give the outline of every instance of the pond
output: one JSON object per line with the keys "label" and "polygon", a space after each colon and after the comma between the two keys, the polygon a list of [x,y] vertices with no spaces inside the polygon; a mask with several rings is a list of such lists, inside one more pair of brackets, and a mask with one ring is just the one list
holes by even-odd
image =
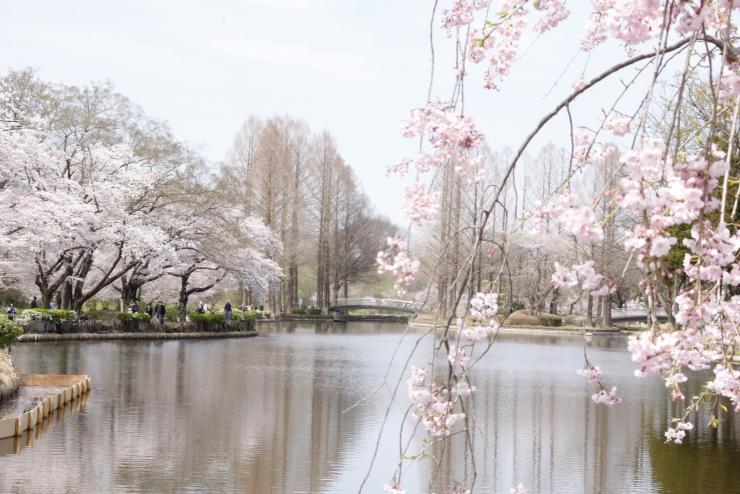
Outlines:
{"label": "pond", "polygon": [[[380,386],[403,327],[387,323],[293,323],[262,327],[263,336],[245,339],[31,343],[14,346],[13,355],[23,373],[88,373],[94,387],[83,407],[49,428],[28,447],[0,457],[0,492],[235,492],[260,493],[354,493],[367,472],[390,396],[388,388]],[[591,403],[592,388],[575,372],[582,364],[583,341],[578,337],[502,336],[475,371],[475,468],[463,452],[462,435],[457,437],[437,469],[427,460],[404,466],[403,486],[411,494],[426,492],[430,484],[438,494],[454,480],[467,480],[477,471],[475,493],[507,493],[511,485],[521,482],[533,493],[679,493],[740,491],[740,434],[731,414],[717,430],[707,428],[702,417],[683,445],[664,445],[663,431],[678,410],[657,378],[635,379],[623,337],[594,337],[588,344],[591,358],[618,387],[625,402],[611,410]],[[407,404],[405,376],[380,441],[379,452],[364,492],[378,493],[389,479],[398,456],[398,429]],[[405,356],[418,335],[414,332],[401,341],[400,355]],[[426,344],[412,362],[422,364],[431,357]],[[394,384],[403,363],[395,364],[388,381]],[[350,410],[346,410],[375,391],[372,396]]]}

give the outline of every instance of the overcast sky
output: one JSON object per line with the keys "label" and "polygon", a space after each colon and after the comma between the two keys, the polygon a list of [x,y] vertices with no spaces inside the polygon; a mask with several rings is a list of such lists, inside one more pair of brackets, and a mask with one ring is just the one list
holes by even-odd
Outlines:
{"label": "overcast sky", "polygon": [[[402,182],[385,176],[385,167],[413,153],[416,144],[403,141],[398,132],[399,123],[410,108],[424,104],[429,76],[429,21],[431,0],[210,0],[131,0],[124,2],[38,0],[4,3],[4,25],[0,33],[0,67],[3,71],[33,66],[42,78],[74,85],[110,79],[117,90],[142,106],[148,114],[168,121],[177,137],[196,146],[212,161],[222,160],[241,124],[250,114],[265,117],[283,113],[305,120],[315,132],[326,128],[335,135],[341,153],[356,172],[377,210],[402,225]],[[576,47],[584,17],[575,15],[560,32],[549,33],[530,45],[500,93],[480,89],[481,66],[473,68],[466,96],[466,111],[477,119],[493,148],[516,147],[537,121],[571,88],[570,83],[584,69],[587,59]],[[439,32],[440,54],[435,95],[447,99],[453,70],[442,46],[446,41]],[[577,121],[587,124],[601,109],[600,92],[574,108]],[[535,147],[549,141],[570,146],[563,118],[549,127]],[[608,49],[588,59],[589,75],[623,55],[619,49]],[[549,91],[563,71],[567,71],[553,91]]]}

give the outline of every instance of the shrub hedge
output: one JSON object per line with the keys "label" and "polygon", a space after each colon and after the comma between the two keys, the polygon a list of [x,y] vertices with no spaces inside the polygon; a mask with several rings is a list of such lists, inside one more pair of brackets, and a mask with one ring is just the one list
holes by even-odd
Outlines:
{"label": "shrub hedge", "polygon": [[538,317],[538,323],[542,326],[548,326],[557,327],[562,326],[563,319],[559,316],[550,314],[543,314]]}
{"label": "shrub hedge", "polygon": [[27,319],[33,321],[47,321],[52,322],[55,324],[59,324],[72,321],[76,318],[75,311],[59,309],[45,309],[37,308],[23,311],[22,315]]}
{"label": "shrub hedge", "polygon": [[[304,307],[297,307],[290,310],[292,314],[305,315],[321,315],[321,308],[311,307],[306,308]],[[269,318],[269,313],[265,315]]]}
{"label": "shrub hedge", "polygon": [[151,318],[148,314],[141,312],[135,313],[117,313],[116,318],[122,322],[147,322],[147,323],[151,322]]}
{"label": "shrub hedge", "polygon": [[256,311],[242,311],[239,309],[234,309],[232,312],[232,321],[249,322],[253,324],[257,317]]}
{"label": "shrub hedge", "polygon": [[[225,316],[222,312],[214,313],[205,313],[201,314],[196,312],[190,314],[189,318],[191,322],[195,323],[204,324],[220,324],[225,322]],[[232,317],[234,315],[232,312]]]}
{"label": "shrub hedge", "polygon": [[4,347],[8,346],[16,341],[18,337],[24,332],[20,325],[8,319],[0,318],[0,347]]}

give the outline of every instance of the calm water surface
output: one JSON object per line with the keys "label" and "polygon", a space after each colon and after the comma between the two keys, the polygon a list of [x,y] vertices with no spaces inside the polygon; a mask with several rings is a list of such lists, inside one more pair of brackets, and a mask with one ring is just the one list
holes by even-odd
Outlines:
{"label": "calm water surface", "polygon": [[[358,323],[318,326],[296,323],[274,327],[259,338],[200,341],[27,343],[14,347],[15,361],[24,373],[89,373],[95,386],[86,403],[32,439],[33,445],[0,456],[0,493],[115,492],[355,493],[367,470],[390,395],[386,388],[347,413],[343,411],[378,387],[400,336],[400,327],[392,324]],[[512,484],[523,482],[531,493],[740,493],[740,434],[731,415],[717,431],[700,424],[683,446],[664,445],[662,433],[678,411],[658,379],[636,379],[622,338],[594,338],[589,344],[592,360],[602,367],[609,382],[616,381],[626,402],[612,409],[595,406],[589,399],[593,391],[575,371],[582,363],[582,342],[579,338],[503,337],[477,368],[474,378],[479,391],[475,407],[475,464],[463,455],[462,435],[434,470],[428,460],[404,467],[403,485],[410,494],[425,492],[430,483],[437,493],[454,481],[470,479],[477,470],[476,493],[506,493]],[[398,429],[407,403],[404,383],[381,440],[379,455],[365,492],[378,493],[393,470],[398,449]],[[0,453],[14,450],[13,439],[0,441]],[[411,335],[400,346],[405,356],[416,335]],[[431,357],[422,350],[413,361],[421,365]]]}

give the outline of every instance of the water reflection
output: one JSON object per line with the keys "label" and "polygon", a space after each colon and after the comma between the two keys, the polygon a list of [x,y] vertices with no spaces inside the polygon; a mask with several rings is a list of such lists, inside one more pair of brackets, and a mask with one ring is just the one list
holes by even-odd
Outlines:
{"label": "water reflection", "polygon": [[[85,407],[53,427],[18,454],[0,458],[0,492],[175,492],[338,493],[355,492],[367,469],[390,392],[385,388],[347,413],[342,412],[377,388],[385,373],[389,357],[399,340],[399,326],[384,323],[308,324],[296,322],[271,326],[267,337],[208,341],[47,343],[17,345],[13,354],[24,373],[90,373],[95,386]],[[423,492],[430,484],[438,493],[455,480],[468,482],[476,475],[476,492],[505,492],[514,483],[523,482],[535,493],[640,492],[686,493],[700,491],[729,492],[740,483],[738,432],[731,416],[716,432],[700,425],[684,446],[664,445],[661,432],[677,412],[658,379],[635,380],[622,338],[593,338],[588,346],[609,380],[617,382],[626,403],[615,409],[596,408],[589,399],[592,391],[574,371],[581,365],[581,339],[516,336],[504,336],[477,369],[474,378],[479,391],[474,407],[474,461],[464,458],[464,436],[458,436],[447,451],[432,447],[435,460],[406,467],[403,480],[410,493]],[[393,470],[398,448],[398,425],[407,403],[402,389],[380,443],[380,452],[366,492],[377,492]],[[403,349],[409,349],[415,333],[402,342]],[[421,353],[416,362],[428,361],[429,355]]]}
{"label": "water reflection", "polygon": [[85,405],[89,394],[85,392],[79,398],[64,404],[62,407],[54,410],[34,427],[32,430],[23,432],[20,436],[14,437],[9,437],[0,439],[0,457],[20,453],[21,449],[25,447],[32,447],[50,428],[58,426],[65,418],[71,414],[79,411],[81,407]]}

